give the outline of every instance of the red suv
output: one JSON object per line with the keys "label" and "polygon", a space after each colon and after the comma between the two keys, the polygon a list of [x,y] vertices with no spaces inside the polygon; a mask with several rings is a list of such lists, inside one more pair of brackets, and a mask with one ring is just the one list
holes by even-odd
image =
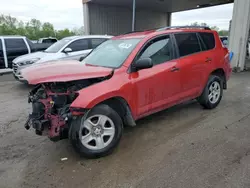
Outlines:
{"label": "red suv", "polygon": [[55,141],[65,138],[69,138],[75,149],[84,156],[90,158],[104,156],[112,152],[119,142],[125,125],[136,126],[136,120],[183,102],[189,100],[196,99],[204,108],[213,109],[221,102],[223,90],[227,88],[227,82],[231,73],[228,50],[222,44],[217,32],[208,28],[196,27],[168,27],[161,29],[127,34],[115,37],[103,43],[89,54],[81,63],[77,61],[65,61],[44,63],[40,65],[34,65],[21,71],[28,83],[36,86],[30,93],[29,100],[32,104],[33,111],[25,125],[26,129],[33,127],[38,135],[48,135],[51,140]]}

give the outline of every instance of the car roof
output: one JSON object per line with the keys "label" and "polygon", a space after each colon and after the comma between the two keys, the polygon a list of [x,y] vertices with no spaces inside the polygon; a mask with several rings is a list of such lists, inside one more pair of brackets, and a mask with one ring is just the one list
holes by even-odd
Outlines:
{"label": "car roof", "polygon": [[43,38],[39,38],[39,40],[48,39],[58,39],[54,37],[45,37]]}
{"label": "car roof", "polygon": [[13,35],[0,35],[0,37],[5,38],[27,38],[25,36]]}
{"label": "car roof", "polygon": [[74,40],[75,39],[79,39],[94,38],[103,38],[108,39],[113,37],[114,36],[104,35],[84,35],[82,36],[75,36],[65,37],[64,39]]}
{"label": "car roof", "polygon": [[168,29],[166,26],[166,29],[156,29],[139,32],[134,32],[128,33],[118,36],[117,36],[112,39],[143,39],[143,38],[156,36],[164,34],[178,33],[191,32],[207,32],[212,33],[216,31],[214,31],[209,29],[195,28],[187,27],[189,28],[182,27],[184,28],[172,28]]}

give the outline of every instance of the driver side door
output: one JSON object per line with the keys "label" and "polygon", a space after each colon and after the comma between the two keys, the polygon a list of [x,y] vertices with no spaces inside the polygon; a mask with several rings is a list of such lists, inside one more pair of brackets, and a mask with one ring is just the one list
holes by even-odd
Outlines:
{"label": "driver side door", "polygon": [[175,59],[175,54],[172,39],[169,35],[165,36],[162,36],[149,41],[141,51],[135,61],[139,59],[146,58],[151,58],[153,63],[153,67],[152,68],[140,70],[136,72],[131,73],[130,77],[131,77],[134,89],[133,90],[135,98],[137,109],[137,116],[140,118],[164,109],[175,104],[178,100],[178,95],[180,91],[180,74],[177,68],[178,60]]}
{"label": "driver side door", "polygon": [[92,51],[89,39],[79,39],[77,40],[76,40],[72,42],[66,47],[65,46],[65,50],[66,48],[70,48],[72,51],[65,54],[65,57],[62,59],[71,60],[81,60],[79,59],[85,57]]}

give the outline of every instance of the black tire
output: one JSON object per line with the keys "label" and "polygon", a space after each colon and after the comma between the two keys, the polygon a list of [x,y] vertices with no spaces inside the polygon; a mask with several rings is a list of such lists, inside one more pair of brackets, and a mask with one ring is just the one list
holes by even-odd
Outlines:
{"label": "black tire", "polygon": [[111,143],[104,148],[99,150],[92,150],[84,146],[79,138],[79,132],[81,127],[81,123],[83,116],[77,118],[77,119],[73,120],[70,129],[69,134],[69,138],[75,150],[82,156],[88,158],[97,158],[106,156],[113,152],[113,151],[119,143],[122,135],[123,129],[123,124],[121,118],[116,111],[115,111],[107,105],[103,104],[101,104],[91,109],[87,115],[86,119],[95,115],[104,115],[111,119],[113,121],[115,129],[115,133]]}
{"label": "black tire", "polygon": [[[197,100],[200,104],[201,105],[206,109],[213,109],[217,107],[221,100],[223,95],[223,81],[221,77],[214,75],[210,75],[209,79],[208,80],[207,84],[203,91],[203,92],[200,97],[197,98]],[[218,99],[216,103],[212,103],[209,99],[209,90],[210,86],[215,82],[218,82],[220,87],[220,94]]]}

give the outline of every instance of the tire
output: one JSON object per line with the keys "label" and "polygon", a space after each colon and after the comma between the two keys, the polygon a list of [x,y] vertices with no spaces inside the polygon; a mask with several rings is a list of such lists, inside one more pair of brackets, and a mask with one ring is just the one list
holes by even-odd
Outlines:
{"label": "tire", "polygon": [[[210,76],[207,83],[205,88],[204,88],[203,92],[200,97],[197,98],[197,99],[201,106],[202,106],[206,109],[213,109],[217,107],[221,100],[223,95],[223,81],[221,77],[214,75],[210,75]],[[215,89],[214,88],[220,88],[219,89],[219,91]],[[211,89],[213,87],[212,92]],[[214,98],[210,97],[213,96]],[[214,92],[213,93],[213,94],[210,93]]]}
{"label": "tire", "polygon": [[[103,104],[97,106],[90,110],[86,117],[82,116],[72,121],[69,133],[69,138],[75,150],[82,156],[88,158],[96,158],[103,157],[110,154],[116,147],[119,143],[122,135],[123,129],[123,124],[121,118],[116,111],[115,111],[107,105]],[[83,137],[85,139],[79,139]],[[104,135],[109,134],[111,135]]]}

